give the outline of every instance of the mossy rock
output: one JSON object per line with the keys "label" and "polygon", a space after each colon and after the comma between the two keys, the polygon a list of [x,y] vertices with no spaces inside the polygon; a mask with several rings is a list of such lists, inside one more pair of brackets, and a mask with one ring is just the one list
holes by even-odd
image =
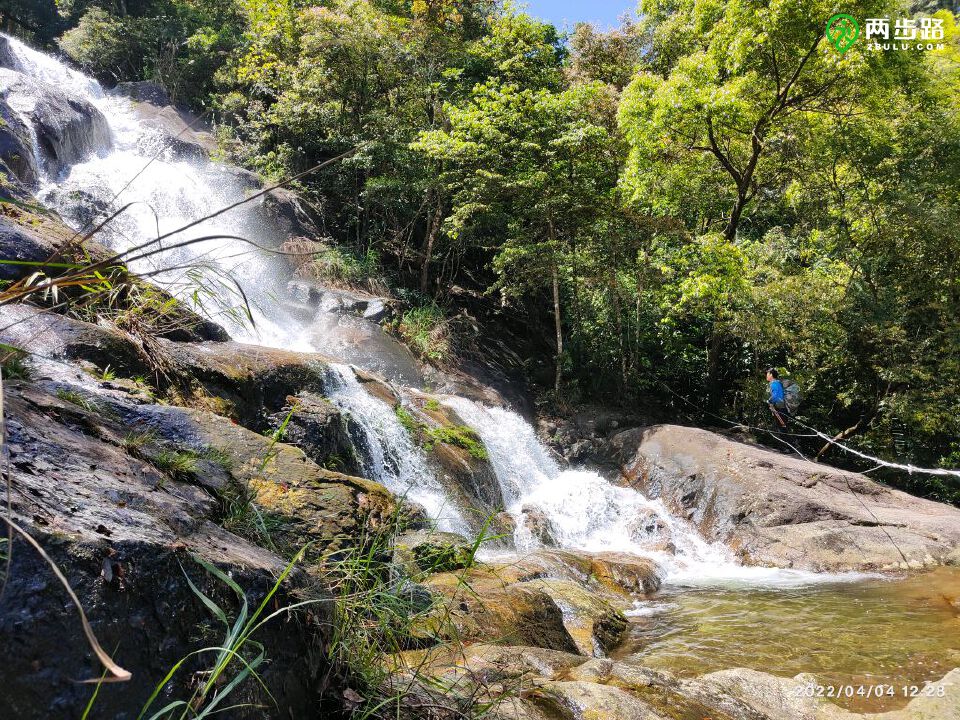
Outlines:
{"label": "mossy rock", "polygon": [[464,538],[456,534],[421,530],[402,534],[394,540],[394,562],[403,568],[410,577],[417,577],[425,573],[438,573],[449,572],[470,567],[473,563],[474,549]]}

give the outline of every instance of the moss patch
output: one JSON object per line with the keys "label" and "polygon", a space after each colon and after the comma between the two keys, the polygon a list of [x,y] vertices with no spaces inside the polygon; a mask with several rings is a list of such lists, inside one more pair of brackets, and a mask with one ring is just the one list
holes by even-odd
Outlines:
{"label": "moss patch", "polygon": [[406,409],[402,405],[397,405],[394,410],[396,417],[404,427],[416,440],[423,447],[428,450],[433,450],[437,443],[451,445],[464,449],[475,459],[485,461],[489,460],[489,455],[481,439],[473,429],[464,425],[452,425],[436,427],[432,427],[418,420]]}

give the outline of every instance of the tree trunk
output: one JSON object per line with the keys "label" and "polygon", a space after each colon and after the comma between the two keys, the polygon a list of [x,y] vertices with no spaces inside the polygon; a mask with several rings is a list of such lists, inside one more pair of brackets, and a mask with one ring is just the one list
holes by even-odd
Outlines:
{"label": "tree trunk", "polygon": [[559,278],[557,258],[557,251],[555,247],[555,232],[551,216],[548,220],[549,234],[553,255],[551,266],[551,278],[556,341],[555,376],[555,392],[559,395],[562,382],[562,367],[563,339],[561,318],[559,284]]}
{"label": "tree trunk", "polygon": [[422,294],[426,295],[429,283],[429,267],[431,260],[432,252],[437,234],[438,233],[442,217],[442,206],[440,201],[438,200],[436,209],[428,223],[427,231],[421,268],[420,285],[420,290]]}
{"label": "tree trunk", "polygon": [[558,271],[555,259],[551,266],[552,293],[553,295],[553,309],[555,322],[556,344],[556,349],[555,392],[559,394],[562,382],[562,364],[563,340],[560,307],[559,284]]}

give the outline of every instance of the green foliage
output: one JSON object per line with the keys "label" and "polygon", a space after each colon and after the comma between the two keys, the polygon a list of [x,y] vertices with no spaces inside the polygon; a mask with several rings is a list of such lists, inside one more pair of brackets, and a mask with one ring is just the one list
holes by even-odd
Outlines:
{"label": "green foliage", "polygon": [[[446,570],[452,562],[460,568],[456,589],[470,592],[465,575],[480,548],[491,539],[486,522],[467,551],[425,553],[416,560],[420,570],[410,576],[399,578],[391,559],[394,553],[393,535],[403,525],[399,512],[385,530],[370,534],[354,547],[337,553],[323,562],[325,582],[336,598],[335,613],[327,659],[331,666],[344,675],[362,694],[354,717],[401,717],[405,715],[406,695],[417,692],[417,685],[442,687],[425,674],[431,658],[457,649],[454,643],[439,641],[430,628],[450,622],[450,606],[417,584],[431,574]],[[412,682],[391,683],[392,664],[388,661],[403,651],[422,647],[424,659],[420,666],[412,669]],[[455,695],[431,697],[428,703],[448,705],[451,714],[482,719],[491,708],[489,703],[464,701],[466,706],[458,709]],[[422,698],[412,697],[409,707],[417,707]]]}
{"label": "green foliage", "polygon": [[426,437],[425,447],[430,448],[437,443],[444,443],[456,446],[467,450],[472,457],[479,460],[489,460],[489,455],[482,441],[474,430],[467,426],[457,425],[448,427],[428,428],[425,433]]}
{"label": "green foliage", "polygon": [[128,13],[114,14],[96,4],[88,8],[76,25],[61,37],[59,43],[62,50],[85,70],[104,80],[115,82],[134,80],[153,80],[160,83],[174,99],[200,104],[204,103],[211,88],[214,76],[227,53],[240,43],[241,15],[238,3],[217,0],[147,0]]}
{"label": "green foliage", "polygon": [[381,273],[379,255],[371,249],[361,257],[339,248],[333,247],[324,249],[310,257],[309,261],[301,264],[297,271],[297,275],[323,281],[331,286],[385,293],[388,289],[385,282],[379,277]]}
{"label": "green foliage", "polygon": [[0,343],[0,371],[4,380],[25,380],[30,378],[31,370],[28,360],[27,361],[28,354],[24,351],[16,347]]}
{"label": "green foliage", "polygon": [[[257,672],[267,659],[267,648],[253,637],[260,628],[275,618],[322,600],[308,600],[278,609],[272,607],[271,603],[291,571],[302,558],[305,547],[291,561],[281,573],[272,587],[252,612],[249,606],[246,592],[232,579],[213,565],[199,558],[194,558],[205,570],[232,590],[240,606],[235,618],[231,619],[225,610],[199,588],[185,572],[186,580],[192,591],[223,627],[224,637],[217,644],[190,653],[175,664],[157,685],[138,715],[137,719],[183,717],[206,718],[238,706],[220,707],[246,681],[256,681],[269,694]],[[193,659],[212,655],[212,664],[199,683],[190,683],[194,689],[189,699],[169,702],[159,711],[148,714],[156,701],[185,664]]]}
{"label": "green foliage", "polygon": [[194,452],[163,448],[151,457],[151,461],[158,470],[176,479],[189,479],[197,473],[197,456]]}
{"label": "green foliage", "polygon": [[[270,176],[283,176],[360,145],[350,160],[303,180],[297,190],[319,206],[334,248],[314,240],[299,273],[352,288],[390,287],[417,303],[391,327],[420,357],[439,364],[455,362],[451,321],[464,304],[472,316],[512,327],[530,343],[525,368],[560,401],[589,398],[630,403],[651,395],[675,402],[665,385],[713,413],[755,423],[765,421],[762,367],[776,364],[804,386],[808,419],[825,430],[860,427],[850,442],[873,454],[928,465],[949,463],[960,428],[958,194],[960,186],[960,36],[953,13],[937,4],[913,4],[913,13],[936,13],[945,25],[945,48],[927,52],[869,52],[863,39],[842,55],[824,41],[824,23],[838,8],[826,2],[643,0],[639,21],[606,33],[582,24],[565,43],[555,29],[507,5],[465,0],[291,2],[286,0],[142,0],[124,16],[102,3],[74,3],[63,21],[76,25],[61,41],[75,59],[103,76],[172,78],[179,95],[214,107],[226,156]],[[887,0],[860,0],[841,9],[859,18],[904,16],[903,8]],[[130,326],[150,325],[148,318],[119,316]],[[541,369],[552,353],[553,383]],[[923,486],[939,498],[950,494],[932,484]],[[94,318],[118,316],[99,309]]]}
{"label": "green foliage", "polygon": [[433,303],[409,309],[391,327],[417,356],[434,363],[441,364],[451,359],[452,349],[449,325],[444,312],[438,305]]}

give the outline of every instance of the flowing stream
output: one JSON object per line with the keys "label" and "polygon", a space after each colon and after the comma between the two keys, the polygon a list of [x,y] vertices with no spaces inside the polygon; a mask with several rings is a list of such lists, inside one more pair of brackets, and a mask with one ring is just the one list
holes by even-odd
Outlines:
{"label": "flowing stream", "polygon": [[[941,639],[960,636],[956,613],[930,599],[936,610],[922,614],[910,611],[916,597],[888,590],[898,584],[849,575],[843,577],[741,566],[723,544],[706,542],[686,521],[671,514],[662,504],[584,469],[562,469],[538,440],[532,427],[516,413],[452,396],[443,401],[480,435],[489,453],[506,509],[515,519],[514,545],[518,551],[532,550],[547,542],[571,549],[626,552],[654,559],[666,574],[663,596],[637,605],[633,615],[633,640],[622,653],[684,672],[745,665],[789,675],[805,668],[829,677],[887,677],[889,668],[909,662],[918,682],[959,663],[957,641]],[[208,314],[228,327],[237,340],[276,347],[336,354],[340,346],[323,338],[336,321],[309,327],[284,311],[277,296],[287,283],[275,260],[236,239],[243,236],[274,247],[284,240],[248,207],[239,208],[177,234],[174,230],[243,199],[250,189],[243,176],[215,163],[156,155],[157,133],[142,123],[131,100],[105,90],[93,80],[11,38],[10,45],[20,72],[97,108],[106,117],[110,135],[95,152],[62,172],[45,171],[39,146],[35,148],[40,174],[38,197],[78,228],[88,224],[90,203],[115,209],[131,204],[99,239],[121,252],[167,233],[167,253],[133,263],[132,268],[185,300],[199,298]],[[366,361],[344,352],[331,367],[330,399],[351,417],[367,473],[395,493],[420,503],[443,530],[468,532],[462,508],[455,507],[431,468],[423,450],[416,446],[388,403],[366,392],[347,363]],[[255,329],[239,320],[240,290],[250,300]],[[862,659],[877,628],[886,628],[873,658]],[[830,642],[830,620],[845,629],[841,643]],[[915,644],[904,633],[939,641]],[[27,119],[31,110],[28,103],[13,108]],[[367,353],[378,354],[380,346],[363,340]],[[191,244],[185,242],[209,236],[224,236]]]}

